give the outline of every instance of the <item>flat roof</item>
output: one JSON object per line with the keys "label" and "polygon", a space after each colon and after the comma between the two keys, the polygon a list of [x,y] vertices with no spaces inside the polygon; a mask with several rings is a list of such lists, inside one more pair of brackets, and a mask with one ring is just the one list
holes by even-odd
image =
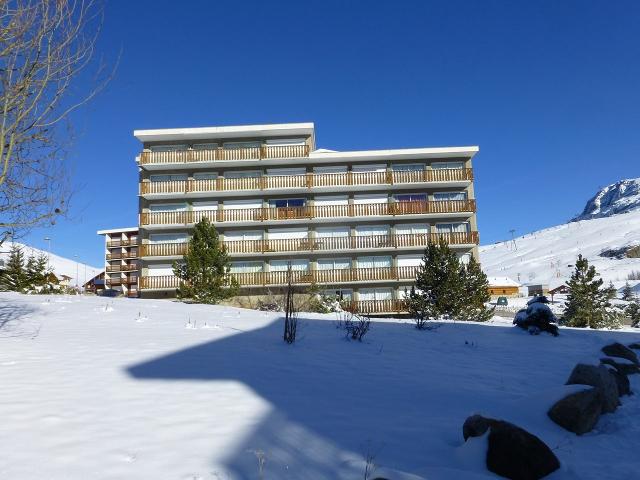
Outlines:
{"label": "flat roof", "polygon": [[309,154],[309,158],[338,159],[343,159],[365,157],[372,160],[377,158],[384,159],[421,158],[444,158],[465,157],[472,158],[479,150],[479,146],[465,146],[461,147],[407,148],[396,149],[374,150],[348,151],[335,151],[324,149],[315,150]]}
{"label": "flat roof", "polygon": [[114,233],[126,233],[135,232],[139,230],[139,228],[137,227],[123,227],[125,228],[106,229],[97,231],[97,235],[102,235]]}
{"label": "flat roof", "polygon": [[163,129],[133,130],[134,137],[143,142],[188,140],[201,139],[230,138],[235,138],[252,136],[261,137],[269,137],[289,135],[312,135],[314,132],[314,122],[307,122],[305,123],[269,124],[259,125],[217,126],[209,127],[183,128]]}

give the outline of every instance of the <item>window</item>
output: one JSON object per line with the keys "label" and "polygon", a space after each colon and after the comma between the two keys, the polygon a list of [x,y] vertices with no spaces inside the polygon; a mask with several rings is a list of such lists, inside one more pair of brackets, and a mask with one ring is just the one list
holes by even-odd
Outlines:
{"label": "window", "polygon": [[305,138],[294,138],[292,139],[271,139],[265,141],[268,146],[273,146],[296,145],[305,145]]}
{"label": "window", "polygon": [[471,258],[471,254],[467,253],[459,256],[459,261],[464,264],[468,264]]}
{"label": "window", "polygon": [[172,264],[156,264],[148,266],[148,276],[154,277],[157,276],[162,276],[173,275],[173,268]]}
{"label": "window", "polygon": [[463,169],[464,167],[464,162],[437,162],[431,164],[431,168],[434,169]]}
{"label": "window", "polygon": [[365,236],[384,235],[388,235],[390,229],[388,225],[360,225],[356,227],[356,236]]}
{"label": "window", "polygon": [[183,243],[187,241],[187,235],[182,233],[171,233],[167,234],[152,234],[148,237],[151,244],[166,243]]}
{"label": "window", "polygon": [[270,200],[270,206],[279,208],[296,207],[303,207],[305,204],[305,199],[297,198],[291,199],[278,199]]}
{"label": "window", "polygon": [[224,232],[224,241],[230,241],[253,240],[263,240],[263,232],[260,230],[253,230],[251,231],[234,231]]}
{"label": "window", "polygon": [[389,300],[393,299],[393,293],[391,288],[370,288],[368,289],[360,289],[358,293],[359,293],[359,300],[363,301],[382,300]]}
{"label": "window", "polygon": [[261,146],[261,142],[257,142],[253,141],[254,142],[234,142],[224,143],[223,145],[224,149],[233,149],[252,148],[259,147]]}
{"label": "window", "polygon": [[212,150],[218,148],[218,144],[216,143],[200,143],[196,144],[193,144],[192,147],[195,150]]}
{"label": "window", "polygon": [[194,202],[192,203],[192,207],[193,211],[206,211],[217,210],[218,208],[218,203],[215,201],[202,201],[198,202]]}
{"label": "window", "polygon": [[269,264],[270,266],[270,271],[288,271],[288,265],[291,264],[292,271],[309,271],[309,260],[305,259],[283,259],[281,260],[271,260]]}
{"label": "window", "polygon": [[453,233],[455,232],[464,233],[468,232],[469,228],[469,224],[466,222],[461,222],[457,223],[440,223],[436,224],[436,229],[438,233]]}
{"label": "window", "polygon": [[167,152],[180,151],[187,150],[187,146],[185,145],[154,145],[156,146],[151,146],[149,147],[150,151],[155,152]]}
{"label": "window", "polygon": [[314,167],[314,173],[317,174],[343,174],[347,173],[347,166],[321,166],[319,167]]}
{"label": "window", "polygon": [[418,193],[414,194],[399,194],[395,195],[395,200],[398,202],[425,202],[427,199],[427,195],[422,193],[418,194]]}
{"label": "window", "polygon": [[428,234],[430,230],[429,225],[425,224],[400,224],[395,226],[395,234]]}
{"label": "window", "polygon": [[259,200],[250,199],[252,200],[226,200],[223,205],[225,210],[247,209],[258,208],[262,208],[262,202]]}
{"label": "window", "polygon": [[354,195],[354,204],[384,203],[388,203],[388,194],[363,194],[359,195]]}
{"label": "window", "polygon": [[362,164],[360,165],[353,165],[351,170],[355,173],[374,172],[386,172],[386,164]]}
{"label": "window", "polygon": [[364,256],[357,258],[357,262],[358,268],[388,268],[392,266],[392,260],[390,256]]}
{"label": "window", "polygon": [[230,263],[230,273],[252,273],[259,272],[263,271],[263,262],[257,261],[235,261]]}
{"label": "window", "polygon": [[267,169],[267,174],[270,176],[292,176],[305,175],[307,170],[303,167],[304,168],[285,168]]}
{"label": "window", "polygon": [[224,177],[229,179],[240,178],[257,178],[261,176],[261,171],[251,171],[247,170],[245,171],[224,171]]}
{"label": "window", "polygon": [[351,268],[351,260],[348,258],[338,258],[336,259],[330,258],[326,259],[319,259],[317,262],[317,270],[340,270],[347,269]]}
{"label": "window", "polygon": [[438,192],[433,194],[434,200],[438,201],[457,200],[466,200],[467,197],[466,192]]}
{"label": "window", "polygon": [[327,238],[348,237],[350,234],[350,229],[347,225],[347,227],[320,227],[316,228],[316,238]]}
{"label": "window", "polygon": [[419,266],[422,262],[422,255],[399,255],[397,258],[397,267],[414,266]]}
{"label": "window", "polygon": [[268,230],[268,239],[304,239],[308,238],[308,228],[273,228]]}
{"label": "window", "polygon": [[335,297],[339,300],[343,300],[348,301],[352,300],[353,296],[353,289],[337,289],[335,290],[326,290],[322,293],[326,296]]}
{"label": "window", "polygon": [[314,199],[314,205],[318,206],[329,205],[348,205],[348,195],[338,195],[336,196],[316,196]]}
{"label": "window", "polygon": [[202,172],[198,173],[194,173],[193,178],[196,180],[210,180],[215,179],[219,176],[218,175],[217,173],[207,172]]}
{"label": "window", "polygon": [[152,182],[175,181],[186,181],[188,177],[187,174],[158,174],[154,175],[150,175],[149,179]]}
{"label": "window", "polygon": [[153,204],[149,206],[150,212],[162,212],[179,211],[183,211],[187,210],[187,203],[172,203],[170,204]]}
{"label": "window", "polygon": [[392,166],[392,170],[395,171],[422,171],[426,168],[424,164],[395,164],[393,165]]}

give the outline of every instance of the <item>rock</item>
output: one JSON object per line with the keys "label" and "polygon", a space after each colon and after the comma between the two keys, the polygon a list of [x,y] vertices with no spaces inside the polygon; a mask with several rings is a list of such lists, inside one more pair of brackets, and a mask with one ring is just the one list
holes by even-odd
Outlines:
{"label": "rock", "polygon": [[611,358],[601,358],[600,361],[602,364],[611,365],[621,373],[627,375],[636,374],[640,373],[640,367],[630,363],[624,363],[618,362]]}
{"label": "rock", "polygon": [[610,367],[610,373],[614,376],[618,388],[618,392],[619,396],[631,395],[630,382],[626,374],[624,374],[619,371],[614,367]]}
{"label": "rock", "polygon": [[586,390],[571,394],[559,401],[555,403],[547,413],[551,420],[565,429],[578,435],[581,435],[592,430],[597,423],[603,409],[603,396],[599,389],[595,388],[591,388]]}
{"label": "rock", "polygon": [[636,365],[640,365],[640,360],[635,352],[629,348],[617,342],[606,346],[602,348],[602,352],[611,357],[617,357],[626,359],[632,362]]}
{"label": "rock", "polygon": [[495,420],[490,418],[487,418],[477,414],[471,416],[466,419],[463,425],[463,437],[465,441],[470,437],[477,437],[481,436],[485,433]]}
{"label": "rock", "polygon": [[597,366],[582,364],[578,364],[573,370],[569,378],[566,383],[567,385],[576,384],[589,385],[594,387],[600,391],[603,399],[603,413],[613,413],[620,404],[617,384],[615,378],[608,368],[602,365]]}
{"label": "rock", "polygon": [[627,346],[631,349],[640,349],[640,342],[635,342],[630,344]]}
{"label": "rock", "polygon": [[463,426],[463,434],[465,441],[470,437],[482,436],[489,430],[486,462],[487,468],[494,473],[510,479],[527,480],[541,479],[559,468],[560,464],[557,458],[544,442],[534,435],[517,426],[507,422],[476,415],[467,418]]}
{"label": "rock", "polygon": [[517,426],[507,422],[496,420],[489,429],[488,446],[486,461],[487,468],[494,473],[510,479],[525,480],[534,480],[543,478],[559,468],[560,464],[557,458],[545,443],[534,435]]}

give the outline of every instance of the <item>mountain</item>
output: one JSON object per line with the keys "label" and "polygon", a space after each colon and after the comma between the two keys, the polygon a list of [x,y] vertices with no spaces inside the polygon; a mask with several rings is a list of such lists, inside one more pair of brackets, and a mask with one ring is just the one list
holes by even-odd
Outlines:
{"label": "mountain", "polygon": [[[75,285],[76,270],[78,274],[78,285],[82,285],[91,278],[100,273],[103,269],[77,262],[75,260],[66,258],[53,254],[49,255],[49,261],[53,271],[57,276],[64,275],[71,276],[70,285]],[[48,255],[46,251],[41,250],[16,242],[16,245],[22,248],[25,257],[32,255],[37,256],[41,254]],[[5,242],[0,248],[0,266],[3,266],[7,259],[13,243]]]}
{"label": "mountain", "polygon": [[537,231],[517,238],[513,241],[506,241],[480,247],[480,260],[487,276],[508,276],[522,283],[545,283],[553,287],[561,284],[570,278],[578,254],[583,254],[607,282],[612,281],[618,286],[624,283],[631,272],[640,272],[640,205],[640,178],[619,181],[602,189],[588,202],[582,214],[565,224]]}
{"label": "mountain", "polygon": [[586,220],[596,218],[601,218],[628,212],[640,208],[640,178],[621,180],[603,188],[592,198],[587,203],[582,213],[571,220],[573,221]]}

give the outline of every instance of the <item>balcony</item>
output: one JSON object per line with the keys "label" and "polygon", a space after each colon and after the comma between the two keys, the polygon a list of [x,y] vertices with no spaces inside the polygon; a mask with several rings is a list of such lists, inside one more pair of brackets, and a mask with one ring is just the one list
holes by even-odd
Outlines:
{"label": "balcony", "polygon": [[354,313],[372,314],[389,313],[402,313],[407,311],[405,301],[401,299],[387,299],[383,300],[368,300],[356,301],[354,300],[341,302],[342,308],[347,311]]}
{"label": "balcony", "polygon": [[[361,268],[330,270],[318,270],[296,271],[292,272],[292,283],[297,284],[335,284],[359,282],[414,280],[418,266],[406,266],[404,267]],[[237,273],[230,274],[242,286],[274,286],[287,284],[287,271],[275,271],[273,272],[259,272]],[[181,280],[174,276],[141,276],[140,281],[140,289],[155,290],[174,289],[179,287]]]}
{"label": "balcony", "polygon": [[[442,240],[451,245],[464,245],[479,244],[478,232],[435,233],[431,234],[407,234],[313,238],[229,241],[222,242],[229,254],[247,254],[254,253],[259,254],[281,252],[309,252],[386,249],[393,248],[424,247],[430,242],[438,242]],[[139,254],[143,257],[159,257],[182,256],[187,252],[188,243],[166,243],[164,244],[141,244]]]}
{"label": "balcony", "polygon": [[386,185],[424,183],[465,183],[473,180],[473,169],[442,169],[440,170],[400,171],[366,172],[347,172],[343,174],[312,174],[284,176],[268,176],[245,178],[222,178],[199,180],[194,179],[178,181],[144,182],[140,183],[140,195],[159,195],[238,191],[262,191],[267,190],[328,188],[373,185]]}
{"label": "balcony", "polygon": [[140,214],[140,225],[193,225],[205,217],[214,223],[231,222],[257,222],[300,219],[329,218],[373,216],[422,215],[427,214],[436,215],[462,213],[473,213],[476,209],[475,200],[449,200],[447,201],[421,201],[386,203],[308,206],[296,207],[272,207],[266,208],[190,211],[144,212]]}
{"label": "balcony", "polygon": [[138,258],[138,252],[137,250],[138,249],[126,252],[111,252],[106,254],[106,258],[107,260],[130,259],[134,259]]}
{"label": "balcony", "polygon": [[126,240],[112,240],[107,242],[107,248],[114,248],[123,247],[136,246],[138,243],[138,237]]}
{"label": "balcony", "polygon": [[110,273],[121,272],[127,272],[139,270],[137,265],[107,265],[106,268],[106,272]]}
{"label": "balcony", "polygon": [[265,145],[258,147],[239,148],[235,149],[227,148],[223,148],[195,150],[181,150],[161,152],[143,151],[139,157],[141,165],[160,164],[186,164],[208,162],[217,162],[247,160],[279,159],[308,157],[310,149],[308,145],[287,145],[269,146]]}

